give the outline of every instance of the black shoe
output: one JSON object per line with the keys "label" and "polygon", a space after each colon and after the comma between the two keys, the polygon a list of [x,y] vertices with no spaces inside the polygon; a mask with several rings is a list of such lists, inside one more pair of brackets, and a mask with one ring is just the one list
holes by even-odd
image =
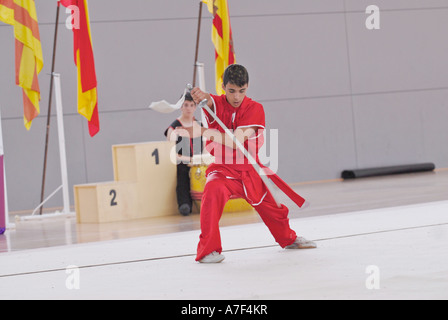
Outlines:
{"label": "black shoe", "polygon": [[188,204],[183,204],[179,207],[179,211],[183,216],[187,216],[191,214],[191,206]]}

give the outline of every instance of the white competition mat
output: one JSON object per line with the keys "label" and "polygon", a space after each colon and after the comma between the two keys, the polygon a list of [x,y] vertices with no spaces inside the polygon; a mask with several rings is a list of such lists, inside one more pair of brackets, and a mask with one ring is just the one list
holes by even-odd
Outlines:
{"label": "white competition mat", "polygon": [[[195,231],[139,238],[37,249],[0,254],[0,299],[220,299],[448,299],[448,201],[290,220],[297,233],[317,242],[318,250],[284,250],[277,246],[263,223],[221,228],[225,260],[221,265],[203,265],[194,261],[199,232]],[[74,270],[65,271],[68,266],[77,266]]]}

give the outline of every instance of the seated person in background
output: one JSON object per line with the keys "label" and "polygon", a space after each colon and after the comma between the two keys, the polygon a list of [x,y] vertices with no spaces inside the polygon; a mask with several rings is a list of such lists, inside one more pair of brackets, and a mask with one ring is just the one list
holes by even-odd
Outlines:
{"label": "seated person in background", "polygon": [[[190,192],[190,175],[189,177],[191,159],[194,155],[198,155],[202,154],[203,146],[203,142],[201,134],[201,124],[196,120],[194,116],[197,106],[188,92],[185,97],[185,100],[181,108],[181,116],[175,120],[165,132],[168,141],[176,141],[176,148],[178,161],[177,166],[177,186],[176,191],[179,211],[182,215],[187,216],[192,213],[192,200]],[[178,136],[174,130],[179,127],[193,128],[194,135],[191,138]]]}

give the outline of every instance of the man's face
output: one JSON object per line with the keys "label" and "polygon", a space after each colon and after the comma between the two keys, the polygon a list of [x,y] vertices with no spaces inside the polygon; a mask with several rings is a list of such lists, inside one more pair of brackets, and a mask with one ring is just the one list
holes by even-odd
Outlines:
{"label": "man's face", "polygon": [[229,104],[236,108],[240,107],[243,101],[246,96],[247,88],[248,90],[248,86],[247,84],[242,87],[240,87],[230,83],[228,83],[225,87],[223,84],[223,88],[226,94],[226,97]]}

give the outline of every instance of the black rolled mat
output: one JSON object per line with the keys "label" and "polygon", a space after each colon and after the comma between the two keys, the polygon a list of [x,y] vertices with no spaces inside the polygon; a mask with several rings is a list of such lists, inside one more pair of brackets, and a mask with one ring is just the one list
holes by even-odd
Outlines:
{"label": "black rolled mat", "polygon": [[422,163],[420,164],[415,164],[395,166],[385,167],[372,168],[362,169],[348,170],[344,170],[341,175],[343,179],[353,179],[367,177],[380,176],[398,174],[411,173],[431,171],[435,170],[435,165],[432,163]]}

